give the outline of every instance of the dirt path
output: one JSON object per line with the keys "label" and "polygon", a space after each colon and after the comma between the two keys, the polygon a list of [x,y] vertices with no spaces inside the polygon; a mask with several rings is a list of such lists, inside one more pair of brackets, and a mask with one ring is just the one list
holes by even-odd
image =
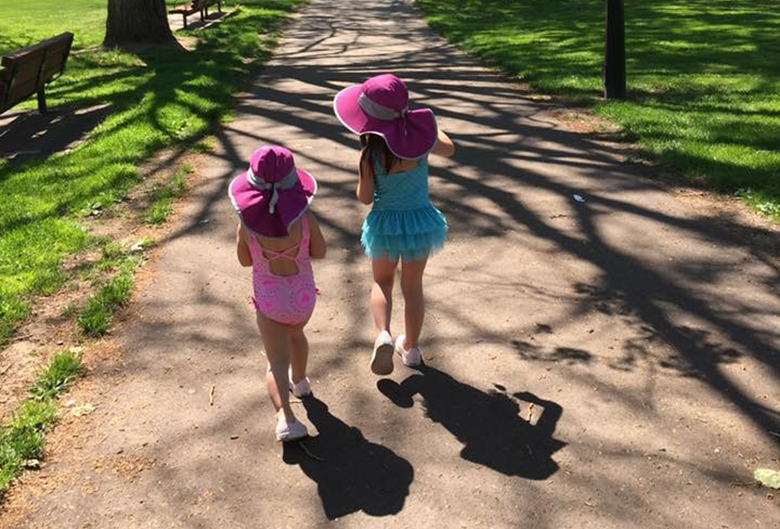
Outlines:
{"label": "dirt path", "polygon": [[[98,405],[90,416],[69,419],[54,433],[51,462],[11,493],[0,527],[318,527],[330,520],[343,527],[714,528],[780,528],[779,499],[735,483],[749,481],[755,466],[780,467],[780,301],[777,262],[753,249],[751,240],[773,234],[699,211],[622,162],[619,148],[567,129],[554,117],[555,109],[463,55],[430,32],[412,9],[399,0],[313,0],[288,30],[275,59],[239,103],[236,119],[225,127],[178,230],[166,242],[139,293],[129,322],[118,330],[120,355],[107,355],[71,397]],[[452,237],[445,250],[430,263],[426,287],[430,306],[424,346],[427,367],[416,371],[399,366],[391,377],[379,380],[368,372],[368,351],[373,335],[365,305],[370,275],[356,238],[365,208],[354,199],[356,140],[332,117],[331,98],[339,88],[389,70],[410,81],[415,103],[431,105],[460,148],[452,161],[432,160],[432,195],[450,220]],[[309,331],[315,399],[304,404],[310,421],[321,433],[305,445],[321,462],[294,445],[283,448],[273,440],[273,413],[261,383],[263,361],[249,303],[249,277],[234,260],[234,217],[224,190],[255,147],[264,143],[284,143],[321,182],[316,207],[330,244],[329,259],[315,270],[322,294]]]}

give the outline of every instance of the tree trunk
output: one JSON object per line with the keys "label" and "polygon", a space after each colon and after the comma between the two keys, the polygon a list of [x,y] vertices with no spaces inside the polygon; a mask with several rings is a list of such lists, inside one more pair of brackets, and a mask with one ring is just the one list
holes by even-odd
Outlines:
{"label": "tree trunk", "polygon": [[163,43],[175,41],[168,23],[166,9],[165,0],[108,0],[108,14],[106,24],[106,32],[103,45],[107,47],[139,43]]}
{"label": "tree trunk", "polygon": [[604,74],[604,80],[605,98],[610,99],[624,99],[626,94],[625,38],[624,19],[624,0],[607,0],[605,53]]}

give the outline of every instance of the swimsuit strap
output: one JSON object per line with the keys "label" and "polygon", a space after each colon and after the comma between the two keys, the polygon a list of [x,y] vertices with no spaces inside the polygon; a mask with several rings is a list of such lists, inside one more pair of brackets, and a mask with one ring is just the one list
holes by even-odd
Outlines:
{"label": "swimsuit strap", "polygon": [[294,258],[296,262],[309,259],[310,235],[310,229],[308,219],[308,214],[306,211],[301,218],[301,238],[298,244],[300,248],[298,252]]}
{"label": "swimsuit strap", "polygon": [[[308,251],[310,235],[308,220],[305,213],[301,218],[301,238],[299,242],[283,250],[273,250],[262,246],[255,236],[249,236],[250,244],[255,246],[260,257],[265,261],[269,263],[277,259],[282,258],[297,262],[301,258],[308,257]],[[298,251],[291,254],[294,249]]]}
{"label": "swimsuit strap", "polygon": [[304,213],[301,218],[302,225],[301,226],[302,229],[301,238],[299,245],[305,247],[308,245],[310,238],[310,229],[308,219],[308,214]]}
{"label": "swimsuit strap", "polygon": [[[281,251],[277,251],[266,248],[262,248],[263,254],[266,260],[269,262],[273,261],[279,258],[286,258],[292,260],[296,260],[297,251],[295,255],[291,255],[288,253],[292,250],[297,249],[301,246],[301,243],[298,243]],[[265,253],[271,254],[270,256],[266,256]]]}

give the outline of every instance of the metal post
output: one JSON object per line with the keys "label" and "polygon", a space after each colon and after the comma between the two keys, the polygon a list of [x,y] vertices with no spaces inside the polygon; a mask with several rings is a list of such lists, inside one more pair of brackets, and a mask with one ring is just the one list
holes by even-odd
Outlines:
{"label": "metal post", "polygon": [[626,94],[625,40],[624,15],[624,0],[607,0],[606,25],[604,76],[604,82],[605,98],[610,99],[624,99]]}

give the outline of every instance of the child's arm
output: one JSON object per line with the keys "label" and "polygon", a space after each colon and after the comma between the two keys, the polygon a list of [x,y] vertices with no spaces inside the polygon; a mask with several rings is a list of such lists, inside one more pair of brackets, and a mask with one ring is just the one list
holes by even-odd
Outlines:
{"label": "child's arm", "polygon": [[241,223],[239,223],[236,232],[236,248],[238,260],[241,265],[245,267],[248,267],[252,265],[252,258],[246,239],[246,234]]}
{"label": "child's arm", "polygon": [[317,219],[310,209],[307,214],[309,224],[310,236],[310,245],[309,252],[312,259],[322,259],[326,257],[327,246],[321,231]]}
{"label": "child's arm", "polygon": [[359,179],[356,194],[359,201],[364,204],[370,204],[373,202],[374,186],[374,181],[373,172],[371,169],[367,147],[361,153],[359,168]]}
{"label": "child's arm", "polygon": [[455,147],[453,141],[439,128],[437,141],[432,150],[433,154],[439,155],[445,157],[449,157],[453,155],[455,151]]}

